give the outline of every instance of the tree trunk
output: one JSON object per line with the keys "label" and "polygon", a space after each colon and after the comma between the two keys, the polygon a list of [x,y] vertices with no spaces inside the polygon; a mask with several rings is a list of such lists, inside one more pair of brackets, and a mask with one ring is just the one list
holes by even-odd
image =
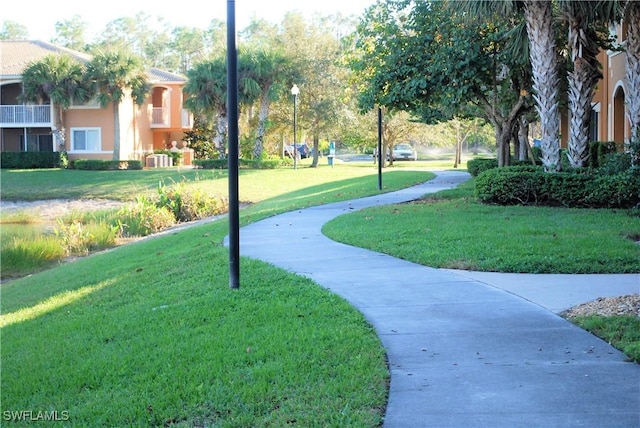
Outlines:
{"label": "tree trunk", "polygon": [[525,0],[524,5],[527,30],[530,43],[530,58],[532,66],[534,97],[542,128],[542,140],[541,144],[543,165],[547,171],[560,171],[560,146],[559,87],[558,66],[555,47],[555,40],[553,28],[552,2],[547,0]]}
{"label": "tree trunk", "polygon": [[222,114],[218,116],[216,125],[217,129],[216,136],[214,142],[218,150],[219,154],[219,158],[223,159],[226,158],[226,144],[227,140],[228,120],[226,116]]}
{"label": "tree trunk", "polygon": [[529,123],[528,119],[526,115],[522,115],[518,122],[518,158],[521,162],[527,159],[528,151],[527,149],[529,145],[528,141],[529,137]]}
{"label": "tree trunk", "polygon": [[313,140],[313,155],[311,167],[315,168],[318,166],[318,162],[319,142],[319,135],[315,134],[314,133]]}
{"label": "tree trunk", "polygon": [[602,75],[598,68],[599,64],[597,57],[599,49],[596,43],[590,39],[583,23],[583,17],[578,10],[570,9],[569,24],[569,40],[573,69],[568,75],[570,122],[568,149],[568,156],[571,167],[575,168],[588,166],[589,153],[588,147],[589,139],[589,129],[591,113],[591,104],[595,91],[596,86]]}
{"label": "tree trunk", "polygon": [[113,104],[114,136],[113,157],[113,161],[120,161],[120,131],[119,108],[119,102],[114,101]]}
{"label": "tree trunk", "polygon": [[256,160],[261,160],[264,147],[264,137],[266,133],[266,123],[268,115],[269,107],[269,100],[267,96],[263,96],[261,100],[258,118],[258,124],[256,138],[253,150],[253,158]]}
{"label": "tree trunk", "polygon": [[631,128],[631,142],[640,143],[640,2],[634,1],[628,1],[625,19],[627,23],[627,37],[626,58],[627,56],[626,71],[627,81],[629,86],[628,90],[625,94]]}
{"label": "tree trunk", "polygon": [[498,136],[498,152],[499,154],[498,158],[500,167],[509,166],[510,164],[510,143],[512,139],[512,128],[508,127],[504,127]]}

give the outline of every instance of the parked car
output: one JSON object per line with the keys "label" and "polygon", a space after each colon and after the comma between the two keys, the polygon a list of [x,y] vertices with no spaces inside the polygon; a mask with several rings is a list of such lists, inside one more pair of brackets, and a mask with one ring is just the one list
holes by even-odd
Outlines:
{"label": "parked car", "polygon": [[412,160],[417,161],[417,152],[411,145],[407,144],[399,144],[394,147],[392,152],[393,156],[393,160]]}
{"label": "parked car", "polygon": [[[305,144],[296,144],[296,153],[298,154],[299,158],[303,159],[308,157],[310,156],[310,152],[309,147]],[[291,157],[295,156],[294,155],[294,150],[293,145],[285,145],[285,155]]]}

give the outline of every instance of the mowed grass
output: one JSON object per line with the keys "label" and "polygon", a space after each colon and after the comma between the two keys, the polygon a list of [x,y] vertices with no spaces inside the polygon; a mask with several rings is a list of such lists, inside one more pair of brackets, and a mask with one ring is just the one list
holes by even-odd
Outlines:
{"label": "mowed grass", "polygon": [[640,219],[629,215],[626,210],[573,209],[529,206],[496,206],[479,204],[473,196],[474,181],[470,180],[457,188],[419,201],[400,205],[375,207],[338,217],[325,225],[322,231],[334,240],[384,253],[432,267],[484,271],[532,273],[640,273],[640,245],[636,242],[640,232]]}
{"label": "mowed grass", "polygon": [[[384,349],[370,324],[345,301],[308,280],[262,262],[241,258],[241,289],[229,290],[228,250],[221,244],[229,226],[224,219],[180,230],[84,258],[30,276],[2,284],[0,304],[2,379],[2,412],[59,412],[66,426],[209,426],[232,427],[261,426],[380,426],[386,404],[388,374]],[[304,206],[378,193],[376,179],[370,168],[339,167],[290,171],[242,171],[240,198],[252,205],[242,210],[242,223]],[[384,175],[385,192],[427,180],[433,176],[428,172],[390,171]],[[132,171],[110,172],[121,184],[111,191],[124,195],[122,188],[154,190],[152,181],[168,179],[155,171],[133,185],[121,177]],[[224,188],[224,177],[193,178],[192,185]],[[70,188],[70,194],[85,198],[89,194]],[[67,171],[52,172],[52,177],[68,178]],[[65,186],[50,178],[52,190]],[[32,421],[15,421],[15,426],[30,426]],[[91,196],[113,197],[93,190]],[[81,182],[78,187],[93,189]]]}

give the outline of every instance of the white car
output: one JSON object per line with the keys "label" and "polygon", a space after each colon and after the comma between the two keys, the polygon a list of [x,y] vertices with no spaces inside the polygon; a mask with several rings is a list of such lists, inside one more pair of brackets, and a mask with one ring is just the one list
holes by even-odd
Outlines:
{"label": "white car", "polygon": [[399,144],[394,147],[392,152],[394,161],[399,160],[412,160],[417,161],[417,152],[411,145],[407,144]]}

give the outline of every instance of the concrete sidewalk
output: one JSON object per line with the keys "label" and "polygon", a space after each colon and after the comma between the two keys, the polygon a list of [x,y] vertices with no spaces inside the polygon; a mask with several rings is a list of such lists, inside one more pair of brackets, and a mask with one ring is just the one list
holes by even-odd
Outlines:
{"label": "concrete sidewalk", "polygon": [[425,194],[453,187],[469,177],[465,172],[440,172],[435,180],[396,192],[285,213],[244,227],[241,231],[241,255],[263,260],[285,269],[308,277],[344,298],[361,311],[374,327],[387,351],[391,375],[390,392],[384,427],[393,427],[640,427],[640,365],[625,361],[625,355],[605,343],[553,313],[601,296],[637,293],[640,287],[640,275],[510,275],[433,269],[377,253],[334,242],[321,234],[322,225],[339,215],[369,206],[407,202]]}

